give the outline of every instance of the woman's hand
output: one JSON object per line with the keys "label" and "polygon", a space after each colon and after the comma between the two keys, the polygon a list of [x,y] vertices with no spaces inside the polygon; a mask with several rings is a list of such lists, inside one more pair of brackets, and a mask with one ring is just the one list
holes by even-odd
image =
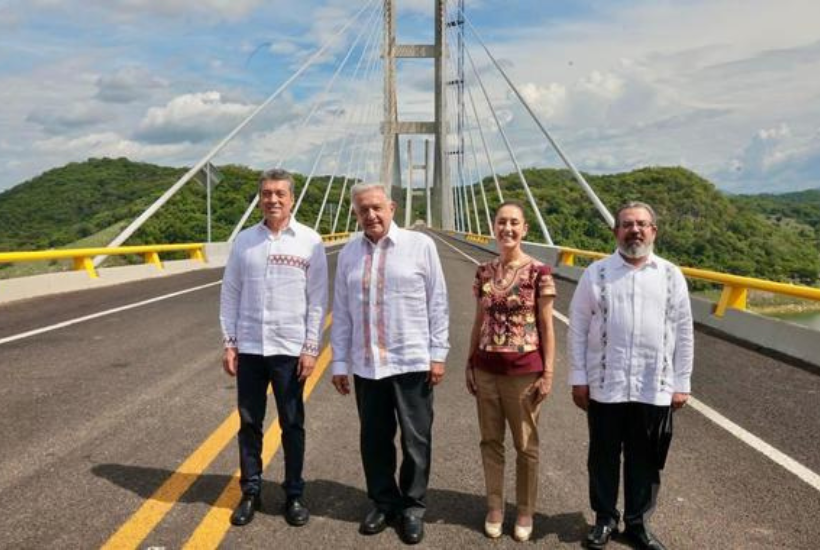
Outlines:
{"label": "woman's hand", "polygon": [[535,404],[539,404],[545,400],[551,391],[552,387],[552,373],[548,373],[537,378],[532,384],[528,390],[528,392],[532,398]]}
{"label": "woman's hand", "polygon": [[465,378],[466,386],[468,391],[471,395],[476,396],[477,394],[477,386],[475,380],[475,376],[473,368],[467,367],[465,370]]}

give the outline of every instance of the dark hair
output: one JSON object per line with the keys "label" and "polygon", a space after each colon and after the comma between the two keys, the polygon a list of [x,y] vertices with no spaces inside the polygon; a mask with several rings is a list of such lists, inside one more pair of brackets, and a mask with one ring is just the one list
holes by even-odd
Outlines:
{"label": "dark hair", "polygon": [[267,181],[285,181],[289,183],[289,190],[292,196],[295,190],[294,179],[291,173],[281,168],[272,168],[274,169],[265,170],[261,175],[258,181],[258,191],[261,192],[263,184]]}
{"label": "dark hair", "polygon": [[657,222],[657,217],[656,213],[652,207],[648,204],[643,202],[637,201],[630,201],[623,204],[617,209],[615,217],[615,225],[617,226],[620,221],[620,216],[621,212],[627,209],[631,209],[638,208],[643,209],[650,214],[652,224],[655,225]]}
{"label": "dark hair", "polygon": [[526,221],[526,213],[525,206],[520,201],[514,200],[505,200],[496,208],[493,217],[493,222],[496,219],[501,208],[508,206],[511,206],[519,209],[525,221]]}

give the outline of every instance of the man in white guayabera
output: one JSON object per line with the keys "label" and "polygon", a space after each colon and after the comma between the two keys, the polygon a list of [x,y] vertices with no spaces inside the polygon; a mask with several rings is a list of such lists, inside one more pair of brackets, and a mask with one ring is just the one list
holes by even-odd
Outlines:
{"label": "man in white guayabera", "polygon": [[230,518],[233,525],[246,525],[261,506],[263,424],[266,410],[268,387],[272,385],[281,429],[285,468],[283,487],[286,495],[284,515],[289,525],[300,526],[308,522],[309,512],[302,498],[305,484],[302,477],[305,448],[304,412],[303,392],[305,381],[313,371],[318,353],[328,292],[326,255],[321,237],[314,231],[296,221],[290,213],[295,198],[293,177],[284,170],[274,169],[263,173],[259,181],[259,198],[264,220],[240,233],[233,244],[223,277],[220,318],[224,340],[223,368],[231,376],[236,376],[240,425],[238,436],[240,456],[242,499]]}
{"label": "man in white guayabera", "polygon": [[684,406],[689,396],[693,359],[693,323],[687,285],[681,270],[652,252],[657,230],[657,220],[654,210],[646,203],[630,202],[618,209],[614,232],[619,247],[615,253],[590,265],[585,271],[575,291],[570,308],[569,348],[571,361],[569,380],[575,404],[587,412],[590,442],[588,456],[589,494],[596,521],[585,542],[588,548],[602,549],[618,529],[620,518],[617,504],[622,452],[624,459],[624,512],[625,534],[638,548],[660,550],[665,547],[648,529],[648,520],[655,507],[660,480],[672,434],[672,411]]}

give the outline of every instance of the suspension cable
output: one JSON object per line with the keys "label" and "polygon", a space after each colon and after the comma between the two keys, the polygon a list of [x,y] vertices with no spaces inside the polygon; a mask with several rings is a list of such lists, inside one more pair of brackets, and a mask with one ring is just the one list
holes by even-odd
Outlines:
{"label": "suspension cable", "polygon": [[[209,152],[124,230],[106,246],[110,247],[116,247],[123,243],[134,233],[158,210],[188,182],[248,124],[321,56],[337,38],[343,34],[376,0],[368,0],[354,15],[315,52],[305,62],[302,66],[262,103]],[[102,255],[95,258],[93,263],[97,267],[108,256]]]}
{"label": "suspension cable", "polygon": [[614,218],[582,175],[566,155],[541,122],[533,110],[487,47],[476,29],[463,11],[462,12],[464,19],[470,27],[481,46],[530,115],[556,152],[571,172],[574,177],[579,184],[593,203],[611,229],[614,225]]}
{"label": "suspension cable", "polygon": [[540,228],[547,244],[553,245],[552,239],[536,202],[521,168],[516,158],[512,147],[495,110],[479,73],[476,67],[472,56],[469,49],[465,49],[472,71],[482,91],[486,101],[491,111],[497,127],[522,183],[529,202],[536,216]]}

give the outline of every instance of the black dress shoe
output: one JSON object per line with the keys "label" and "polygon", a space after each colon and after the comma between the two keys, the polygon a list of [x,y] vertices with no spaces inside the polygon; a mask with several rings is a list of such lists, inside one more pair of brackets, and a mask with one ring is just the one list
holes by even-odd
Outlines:
{"label": "black dress shoe", "polygon": [[392,515],[378,509],[372,509],[367,515],[360,525],[360,533],[367,535],[372,535],[380,533],[387,527],[388,523],[392,518]]}
{"label": "black dress shoe", "polygon": [[242,526],[251,522],[254,516],[254,513],[261,508],[261,497],[257,494],[251,495],[243,495],[241,501],[232,514],[230,520],[231,524],[238,526]]}
{"label": "black dress shoe", "polygon": [[424,534],[424,524],[422,518],[407,514],[403,516],[401,530],[401,537],[404,542],[409,545],[417,544],[422,541]]}
{"label": "black dress shoe", "polygon": [[612,535],[618,533],[617,525],[605,524],[601,523],[595,525],[586,537],[586,547],[592,549],[603,549],[612,537]]}
{"label": "black dress shoe", "polygon": [[308,521],[310,516],[308,508],[305,506],[300,497],[291,497],[287,499],[284,508],[284,516],[288,524],[292,526],[304,526]]}
{"label": "black dress shoe", "polygon": [[627,526],[624,532],[624,536],[634,544],[638,549],[645,550],[666,550],[666,548],[652,533],[643,526],[633,527]]}

